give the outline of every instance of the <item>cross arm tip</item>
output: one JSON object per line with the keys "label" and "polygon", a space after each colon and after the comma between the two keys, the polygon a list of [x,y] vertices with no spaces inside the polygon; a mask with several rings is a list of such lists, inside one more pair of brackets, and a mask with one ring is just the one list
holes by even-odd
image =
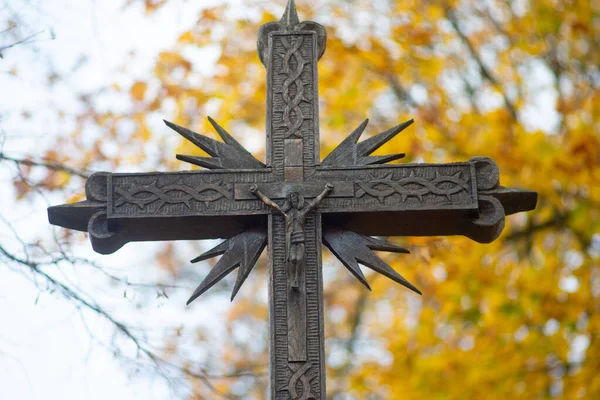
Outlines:
{"label": "cross arm tip", "polygon": [[538,200],[538,194],[536,191],[514,188],[510,188],[502,186],[498,186],[498,187],[481,193],[484,194],[491,195],[500,201],[504,209],[505,214],[507,215],[534,210],[536,208]]}

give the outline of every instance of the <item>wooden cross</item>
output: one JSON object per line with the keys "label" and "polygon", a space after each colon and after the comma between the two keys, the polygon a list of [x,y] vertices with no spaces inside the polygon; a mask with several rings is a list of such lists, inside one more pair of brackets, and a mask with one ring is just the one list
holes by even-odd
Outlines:
{"label": "wooden cross", "polygon": [[214,120],[210,120],[223,142],[216,141],[166,121],[167,125],[207,153],[209,157],[178,155],[178,159],[209,169],[200,171],[131,174],[102,172],[93,174],[86,183],[86,201],[49,208],[49,223],[88,232],[94,250],[103,254],[112,253],[130,241],[181,240],[225,238],[224,242],[192,261],[196,262],[220,255],[220,259],[191,297],[188,304],[234,270],[238,269],[232,301],[264,249],[268,245],[270,334],[270,399],[325,399],[325,371],[321,253],[321,241],[363,285],[370,288],[358,264],[368,267],[418,293],[417,289],[378,257],[373,251],[408,253],[406,250],[370,236],[404,236],[463,235],[482,243],[492,242],[501,233],[506,215],[535,208],[537,197],[535,192],[500,187],[498,166],[490,158],[476,157],[464,163],[384,165],[405,155],[369,156],[372,152],[410,125],[412,120],[358,142],[369,121],[364,122],[321,162],[319,156],[319,119],[317,84],[317,63],[325,50],[326,30],[316,22],[299,22],[294,2],[290,0],[281,21],[268,23],[260,29],[258,43],[259,56],[267,71],[267,164],[257,160]]}

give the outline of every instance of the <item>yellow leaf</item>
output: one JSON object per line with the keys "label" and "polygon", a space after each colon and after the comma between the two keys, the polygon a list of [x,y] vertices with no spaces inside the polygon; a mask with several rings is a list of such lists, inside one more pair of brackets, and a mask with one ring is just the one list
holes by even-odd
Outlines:
{"label": "yellow leaf", "polygon": [[144,98],[147,88],[147,84],[143,82],[139,81],[136,81],[132,86],[130,91],[133,98],[138,101],[142,101]]}
{"label": "yellow leaf", "polygon": [[189,44],[194,42],[194,36],[191,31],[187,31],[180,35],[179,39],[178,37],[178,42],[182,44]]}

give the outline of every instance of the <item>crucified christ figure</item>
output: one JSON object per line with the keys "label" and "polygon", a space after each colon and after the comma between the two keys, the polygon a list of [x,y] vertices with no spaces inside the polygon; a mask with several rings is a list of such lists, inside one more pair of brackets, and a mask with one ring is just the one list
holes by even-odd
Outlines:
{"label": "crucified christ figure", "polygon": [[282,207],[266,196],[259,190],[257,185],[251,185],[250,190],[254,195],[268,206],[276,211],[285,217],[286,229],[286,250],[287,260],[289,264],[291,280],[291,286],[293,290],[298,290],[299,286],[299,276],[304,261],[305,251],[305,241],[304,224],[306,216],[334,189],[332,183],[327,183],[323,192],[305,206],[304,197],[296,192],[290,194]]}

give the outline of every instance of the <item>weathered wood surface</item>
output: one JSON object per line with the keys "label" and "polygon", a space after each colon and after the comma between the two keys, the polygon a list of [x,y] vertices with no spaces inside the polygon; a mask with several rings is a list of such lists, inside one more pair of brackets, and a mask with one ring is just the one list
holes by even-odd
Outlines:
{"label": "weathered wood surface", "polygon": [[[304,225],[306,251],[299,288],[295,291],[290,284],[288,262],[286,258],[285,223],[283,216],[273,215],[270,219],[269,265],[271,272],[270,294],[271,298],[271,333],[270,352],[271,398],[277,400],[308,398],[325,399],[325,369],[323,327],[321,260],[321,225],[319,213],[312,213],[307,218]],[[316,183],[311,190],[306,191],[306,175],[312,174],[319,161],[319,138],[317,82],[318,34],[313,31],[295,31],[293,26],[289,25],[282,30],[268,33],[267,64],[267,133],[268,140],[267,162],[275,175],[286,184],[277,198],[292,190],[284,188],[290,184],[301,187],[303,195],[315,195],[323,190],[325,182]],[[291,13],[284,20],[291,24],[295,23]],[[339,187],[338,194],[345,190],[349,194],[349,187]]]}

